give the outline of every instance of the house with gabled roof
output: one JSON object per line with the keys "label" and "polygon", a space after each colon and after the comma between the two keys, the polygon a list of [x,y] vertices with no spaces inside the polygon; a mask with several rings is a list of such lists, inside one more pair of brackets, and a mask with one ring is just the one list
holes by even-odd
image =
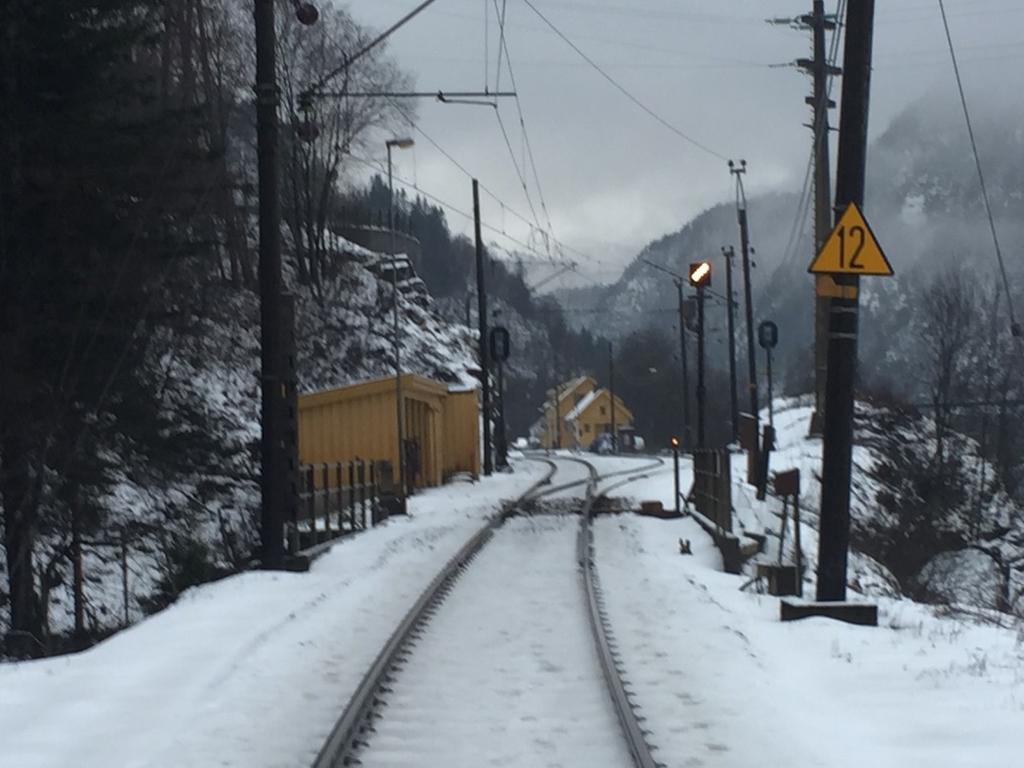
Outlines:
{"label": "house with gabled roof", "polygon": [[[542,409],[542,415],[531,431],[543,448],[588,448],[595,438],[604,433],[611,433],[612,400],[609,390],[597,387],[594,378],[587,376],[581,376],[557,386],[557,411],[555,407],[556,390],[549,391],[549,397]],[[633,414],[620,398],[615,396],[615,423],[616,431],[633,428]]]}

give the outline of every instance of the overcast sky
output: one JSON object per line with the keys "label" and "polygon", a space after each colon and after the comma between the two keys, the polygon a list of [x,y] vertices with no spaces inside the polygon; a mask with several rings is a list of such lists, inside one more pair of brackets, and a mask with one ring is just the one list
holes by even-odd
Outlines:
{"label": "overcast sky", "polygon": [[[747,193],[801,187],[809,150],[808,78],[785,64],[810,53],[810,34],[764,22],[768,17],[787,17],[810,11],[810,0],[531,0],[542,13],[625,88],[679,130],[717,154],[748,161]],[[724,161],[684,140],[629,101],[564,42],[521,0],[506,0],[506,33],[511,65],[555,238],[585,255],[567,252],[589,281],[611,281],[644,244],[678,228],[702,209],[732,197],[731,181]],[[439,0],[391,37],[390,52],[423,91],[495,88],[498,50],[495,0]],[[955,99],[950,61],[936,0],[879,0],[876,4],[875,61],[870,122],[876,136],[903,107],[930,89],[943,88]],[[419,103],[419,127],[517,213],[534,219],[492,108]],[[945,0],[968,94],[994,88],[999,68],[1020,69],[1024,48],[1024,3],[1019,0]],[[420,133],[415,149],[395,154],[396,174],[414,181],[424,190],[469,212],[472,204],[469,179]],[[346,4],[358,22],[383,30],[418,4],[417,0],[359,0]],[[531,200],[542,225],[548,226],[523,143],[515,102],[503,99],[500,109],[516,159],[527,175]],[[530,227],[486,194],[481,198],[484,221],[543,251],[543,244]],[[467,220],[449,211],[449,221],[458,231],[470,231]],[[509,73],[503,62],[500,87],[509,87]],[[514,249],[515,244],[489,232],[484,235]],[[826,0],[826,11],[835,11],[836,0]],[[538,280],[547,268],[536,265]],[[1001,75],[1019,84],[1019,76]]]}

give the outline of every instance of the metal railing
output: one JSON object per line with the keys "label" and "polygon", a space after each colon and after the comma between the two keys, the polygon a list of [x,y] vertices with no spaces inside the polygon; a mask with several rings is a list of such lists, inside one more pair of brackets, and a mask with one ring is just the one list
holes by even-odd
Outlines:
{"label": "metal railing", "polygon": [[317,544],[372,527],[388,517],[386,505],[382,503],[382,486],[390,486],[391,469],[388,462],[356,459],[348,462],[301,465],[299,472],[299,502],[290,521],[286,524],[289,549],[292,554]]}

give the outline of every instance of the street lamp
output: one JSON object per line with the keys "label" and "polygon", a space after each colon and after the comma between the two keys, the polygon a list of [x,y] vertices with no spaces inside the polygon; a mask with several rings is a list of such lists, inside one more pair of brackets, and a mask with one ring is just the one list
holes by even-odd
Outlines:
{"label": "street lamp", "polygon": [[391,245],[392,282],[394,307],[393,316],[395,368],[398,468],[398,488],[400,509],[404,514],[406,506],[406,474],[404,412],[401,383],[399,308],[399,298],[397,277],[398,267],[395,238],[393,181],[392,166],[392,148],[404,149],[412,147],[415,143],[412,138],[405,137],[386,140],[389,198],[389,225]]}

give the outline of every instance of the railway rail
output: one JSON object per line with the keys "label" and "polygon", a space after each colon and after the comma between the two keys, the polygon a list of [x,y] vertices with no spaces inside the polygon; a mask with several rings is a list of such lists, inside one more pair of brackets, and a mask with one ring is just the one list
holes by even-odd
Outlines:
{"label": "railway rail", "polygon": [[[574,726],[584,738],[571,748],[598,750],[607,765],[657,766],[617,655],[596,572],[591,524],[598,483],[609,478],[636,474],[661,465],[662,461],[601,475],[590,461],[574,457],[529,457],[548,464],[546,476],[474,534],[434,578],[396,628],[368,670],[316,758],[312,768],[331,768],[359,764],[423,764],[427,753],[440,737],[416,718],[436,719],[449,706],[465,705],[465,699],[483,696],[493,676],[510,673],[499,660],[467,669],[459,650],[469,656],[476,648],[496,642],[490,634],[482,644],[475,638],[453,638],[453,627],[482,624],[506,637],[526,633],[510,608],[551,616],[536,638],[521,639],[534,654],[548,653],[553,638],[564,644],[574,631],[590,638],[601,674],[592,676],[604,684],[586,682],[594,670],[588,653],[577,647],[554,663],[539,659],[555,676],[561,672],[560,663],[578,664],[559,678],[559,688],[573,691],[575,717],[609,718],[605,728],[573,720],[555,729],[571,740]],[[546,515],[515,518],[523,508],[583,485],[583,495],[575,506],[579,521],[575,537],[575,562],[558,562],[557,553],[571,534],[568,515]],[[485,583],[487,578],[518,586],[521,572],[508,571],[510,559],[535,556],[537,568],[528,571],[521,588],[505,595],[514,605],[495,613]],[[534,597],[549,592],[568,605],[582,606],[587,619],[573,623],[572,610],[540,611]],[[586,468],[586,478],[551,486],[559,463],[574,462]],[[437,629],[437,637],[427,637],[436,625],[443,624],[442,608],[460,613],[463,623]],[[562,715],[544,710],[521,717],[528,723]],[[448,750],[468,749],[468,744],[451,744],[467,735],[456,731],[459,735],[449,736]],[[469,572],[457,595],[448,602],[461,575]],[[500,630],[491,625],[503,619],[518,622]],[[540,736],[534,740],[550,750],[559,748]],[[479,611],[492,610],[488,623],[479,621]],[[572,570],[578,574],[575,587],[565,584]],[[427,660],[415,665],[420,643]],[[621,738],[610,737],[617,719]],[[494,734],[478,733],[477,739],[487,742]],[[612,741],[595,743],[594,732]],[[460,694],[444,694],[439,688],[454,689]],[[474,585],[474,573],[485,581]],[[536,574],[547,567],[552,574]]]}

